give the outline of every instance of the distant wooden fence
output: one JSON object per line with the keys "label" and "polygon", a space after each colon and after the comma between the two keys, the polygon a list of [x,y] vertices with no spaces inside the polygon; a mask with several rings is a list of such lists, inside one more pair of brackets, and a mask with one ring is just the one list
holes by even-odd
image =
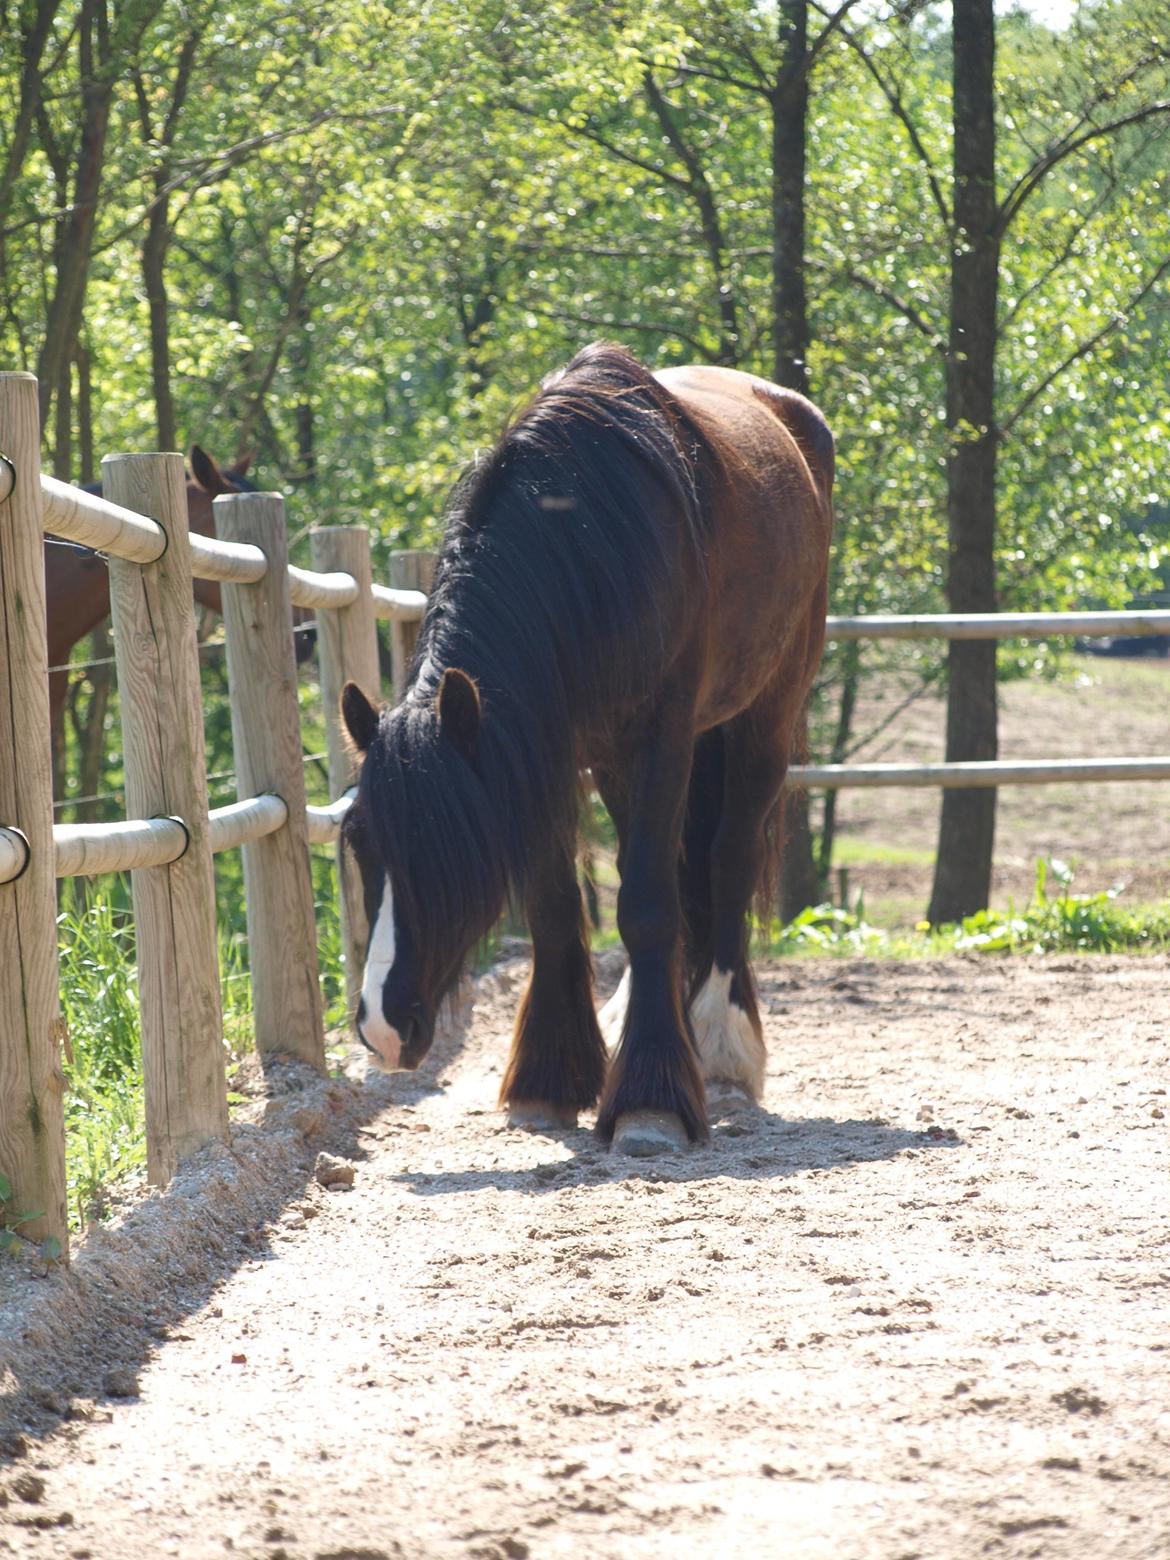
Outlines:
{"label": "distant wooden fence", "polygon": [[[972,761],[918,765],[884,764],[793,766],[788,773],[788,784],[814,789],[874,788],[995,788],[1006,785],[1170,780],[1170,752],[1152,757],[1083,760]],[[947,614],[907,616],[828,617],[827,638],[834,641],[868,639],[914,641],[933,639],[976,640],[1067,637],[1158,637],[1170,635],[1170,610],[1009,614]]]}
{"label": "distant wooden fence", "polygon": [[[335,720],[340,690],[347,677],[378,690],[377,619],[389,620],[395,688],[400,691],[429,582],[429,555],[401,554],[391,559],[392,586],[374,584],[365,527],[322,528],[311,533],[312,571],[288,564],[282,498],[244,493],[215,499],[217,540],[188,533],[182,457],[169,454],[106,457],[102,499],[41,475],[36,380],[29,374],[0,375],[0,1165],[31,1238],[66,1238],[62,1041],[58,991],[55,879],[129,869],[137,933],[149,1176],[166,1182],[181,1158],[228,1127],[212,870],[214,853],[242,846],[257,1044],[324,1066],[324,1045],[308,845],[335,839],[347,805],[352,764]],[[53,826],[43,556],[45,530],[107,553],[122,714],[127,821]],[[1170,757],[1065,763],[830,766],[794,768],[789,780],[806,786],[937,785],[1170,778]],[[238,802],[209,810],[191,578],[222,581]],[[996,637],[1170,632],[1170,613],[829,619],[830,638]],[[307,807],[305,800],[291,609],[292,604],[316,609],[332,806]],[[342,893],[344,951],[351,992],[359,979],[366,935],[359,892]]]}

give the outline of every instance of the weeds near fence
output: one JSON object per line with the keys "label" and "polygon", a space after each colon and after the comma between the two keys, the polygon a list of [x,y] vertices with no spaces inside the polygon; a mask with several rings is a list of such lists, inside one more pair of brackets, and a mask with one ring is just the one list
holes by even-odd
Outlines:
{"label": "weeds near fence", "polygon": [[1170,946],[1170,906],[1143,911],[1133,910],[1118,905],[1119,889],[1081,896],[1072,892],[1073,869],[1058,860],[1038,861],[1033,899],[1023,912],[983,911],[965,920],[957,931],[952,947],[959,952],[1096,952],[1101,953],[1166,951]]}
{"label": "weeds near fence", "polygon": [[[145,1117],[140,1037],[137,956],[128,884],[124,876],[92,880],[58,917],[61,1004],[66,1026],[66,1180],[70,1227],[78,1229],[103,1212],[106,1190],[112,1183],[146,1170]],[[238,926],[239,915],[220,920],[219,950],[224,1039],[229,1067],[253,1051],[252,988],[246,933]],[[319,955],[327,1028],[341,1028],[347,1019],[339,924],[329,859],[314,856]]]}
{"label": "weeds near fence", "polygon": [[61,960],[61,1003],[66,1026],[66,1185],[71,1225],[83,1225],[106,1184],[145,1167],[144,1109],[139,1032],[139,1008],[133,926],[124,890],[121,896],[82,899],[57,917]]}
{"label": "weeds near fence", "polygon": [[[22,1226],[42,1216],[43,1210],[22,1211],[14,1201],[12,1187],[7,1177],[0,1173],[0,1256],[15,1255],[32,1247],[21,1234]],[[50,1264],[59,1259],[62,1253],[61,1243],[56,1237],[50,1236],[41,1241],[35,1249],[44,1263]]]}
{"label": "weeds near fence", "polygon": [[786,926],[774,921],[765,934],[757,932],[762,953],[773,956],[823,954],[902,958],[938,957],[951,953],[1145,953],[1170,951],[1170,905],[1130,909],[1119,904],[1120,889],[1088,894],[1073,893],[1074,869],[1056,859],[1038,860],[1033,895],[1027,907],[980,911],[957,924],[933,929],[924,921],[911,933],[888,932],[868,924],[861,899],[853,911],[827,904],[806,910]]}

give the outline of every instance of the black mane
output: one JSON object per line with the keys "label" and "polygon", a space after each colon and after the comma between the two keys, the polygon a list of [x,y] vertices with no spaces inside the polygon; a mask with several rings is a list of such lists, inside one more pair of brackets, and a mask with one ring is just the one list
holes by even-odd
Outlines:
{"label": "black mane", "polygon": [[[452,495],[434,584],[403,703],[383,717],[362,774],[362,825],[389,871],[400,915],[432,967],[419,975],[437,995],[454,980],[462,953],[493,924],[507,893],[521,900],[530,875],[532,841],[566,845],[573,825],[580,737],[603,728],[614,708],[631,709],[657,684],[669,647],[663,630],[683,559],[701,565],[706,550],[698,478],[701,441],[676,400],[628,352],[595,344],[548,380],[492,452],[472,467]],[[482,724],[473,760],[438,730],[435,701],[442,673],[453,666],[474,678],[482,700]]]}

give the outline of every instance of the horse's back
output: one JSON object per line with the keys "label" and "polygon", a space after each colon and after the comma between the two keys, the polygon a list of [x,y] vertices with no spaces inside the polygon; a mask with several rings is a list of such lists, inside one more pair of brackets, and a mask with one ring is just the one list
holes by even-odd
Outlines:
{"label": "horse's back", "polygon": [[[711,365],[693,365],[662,370],[654,375],[701,424],[714,424],[741,457],[751,460],[753,455],[766,466],[786,444],[785,435],[796,444],[813,480],[826,501],[831,493],[834,470],[834,442],[828,423],[817,407],[802,394],[740,370]],[[778,426],[783,432],[778,441]]]}
{"label": "horse's back", "polygon": [[706,484],[711,532],[708,613],[709,649],[699,723],[714,724],[741,709],[779,672],[799,688],[811,679],[823,642],[829,541],[832,523],[833,439],[823,415],[803,396],[746,373],[713,365],[667,369],[656,375],[708,443],[714,455]]}

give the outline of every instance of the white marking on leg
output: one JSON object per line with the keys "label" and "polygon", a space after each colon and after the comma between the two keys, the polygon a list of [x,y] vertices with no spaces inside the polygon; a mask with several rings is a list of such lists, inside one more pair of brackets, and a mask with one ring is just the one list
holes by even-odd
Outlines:
{"label": "white marking on leg", "polygon": [[398,1031],[386,1021],[383,1011],[383,997],[385,982],[394,964],[396,953],[396,941],[392,889],[387,875],[381,902],[371,930],[361,995],[364,1006],[364,1017],[359,1026],[360,1035],[375,1051],[381,1063],[390,1070],[398,1069],[401,1053],[401,1041]]}
{"label": "white marking on leg", "polygon": [[714,968],[692,1003],[690,1017],[704,1077],[709,1081],[726,1081],[744,1089],[754,1100],[762,1096],[766,1056],[763,1040],[753,1026],[747,1012],[730,998],[732,973]]}
{"label": "white marking on leg", "polygon": [[611,1052],[616,1051],[621,1038],[628,1006],[630,990],[630,969],[628,964],[617,988],[598,1013],[598,1022],[604,1041]]}

